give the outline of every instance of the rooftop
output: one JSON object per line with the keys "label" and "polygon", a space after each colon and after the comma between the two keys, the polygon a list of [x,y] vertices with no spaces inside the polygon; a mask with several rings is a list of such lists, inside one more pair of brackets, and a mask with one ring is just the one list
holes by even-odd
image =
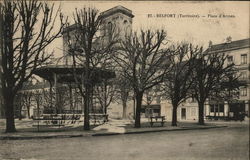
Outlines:
{"label": "rooftop", "polygon": [[243,39],[235,41],[229,42],[218,44],[213,45],[208,48],[207,51],[210,52],[215,52],[226,51],[238,49],[245,48],[249,48],[250,46],[250,38],[246,38],[248,39]]}
{"label": "rooftop", "polygon": [[[105,18],[112,15],[116,13],[122,13],[132,18],[135,16],[132,13],[132,11],[120,5],[115,7],[114,7],[105,11],[101,12],[99,16],[101,17],[99,18]],[[77,29],[78,25],[77,24],[73,24],[71,25],[70,25],[64,28],[62,34],[66,33],[67,32],[73,31],[73,30]]]}
{"label": "rooftop", "polygon": [[[80,80],[81,75],[84,75],[85,73],[86,72],[84,67],[80,66],[73,68],[73,66],[67,65],[51,65],[49,66],[44,66],[36,69],[34,73],[36,75],[42,78],[51,82],[55,81],[54,76],[56,73],[57,77],[57,81],[60,83],[75,83],[75,79],[73,75],[74,72]],[[90,77],[90,81],[95,84],[96,83],[100,83],[102,80],[107,79],[115,78],[115,73],[109,70],[100,68],[92,68],[92,76]],[[74,71],[75,69],[75,73]]]}
{"label": "rooftop", "polygon": [[116,13],[120,13],[119,12],[124,14],[132,18],[135,16],[132,14],[132,11],[120,5],[115,7],[114,7],[110,9],[100,13],[101,18],[105,18]]}

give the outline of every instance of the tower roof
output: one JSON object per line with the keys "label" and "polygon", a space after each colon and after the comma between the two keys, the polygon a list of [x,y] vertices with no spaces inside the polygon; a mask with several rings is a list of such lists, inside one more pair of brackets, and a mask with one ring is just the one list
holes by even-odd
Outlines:
{"label": "tower roof", "polygon": [[112,15],[116,13],[122,13],[132,18],[135,16],[132,14],[132,11],[120,5],[115,7],[114,7],[101,13],[100,12],[100,17],[103,18],[105,18]]}

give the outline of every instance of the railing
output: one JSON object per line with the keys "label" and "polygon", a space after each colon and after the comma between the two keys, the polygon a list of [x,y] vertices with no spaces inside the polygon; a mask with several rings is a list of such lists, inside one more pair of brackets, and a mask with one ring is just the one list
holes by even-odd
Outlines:
{"label": "railing", "polygon": [[55,111],[55,109],[45,109],[43,112],[43,114],[57,114],[55,113],[60,114],[82,114],[82,110],[59,110]]}
{"label": "railing", "polygon": [[237,120],[242,121],[245,119],[246,114],[240,114],[237,116],[232,116],[234,117],[226,116],[206,116],[206,119],[209,120],[223,120],[228,121],[232,120],[237,121]]}

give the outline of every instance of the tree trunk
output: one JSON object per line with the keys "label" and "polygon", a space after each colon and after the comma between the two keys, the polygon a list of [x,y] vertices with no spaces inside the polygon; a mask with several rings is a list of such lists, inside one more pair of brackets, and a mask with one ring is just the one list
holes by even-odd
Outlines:
{"label": "tree trunk", "polygon": [[198,105],[199,113],[198,117],[199,115],[198,120],[198,124],[200,125],[204,125],[205,124],[204,121],[204,103],[206,102],[199,102]]}
{"label": "tree trunk", "polygon": [[28,119],[30,119],[30,103],[28,107],[27,105],[27,109]]}
{"label": "tree trunk", "polygon": [[107,106],[105,105],[101,108],[103,108],[103,112],[106,116],[107,112]]}
{"label": "tree trunk", "polygon": [[89,84],[85,84],[86,93],[84,99],[84,130],[90,130],[89,117],[89,113],[90,97],[90,86]]}
{"label": "tree trunk", "polygon": [[40,115],[40,105],[38,101],[37,104],[37,115],[36,115],[39,119]]}
{"label": "tree trunk", "polygon": [[177,126],[177,106],[175,105],[173,105],[172,118],[172,126]]}
{"label": "tree trunk", "polygon": [[15,96],[6,95],[8,96],[4,96],[4,101],[5,109],[6,113],[5,111],[6,121],[6,131],[7,133],[12,132],[16,132],[15,124],[14,113],[14,99],[13,97]]}
{"label": "tree trunk", "polygon": [[141,127],[140,120],[141,106],[142,102],[143,92],[138,92],[140,93],[136,93],[136,111],[135,122],[135,126],[136,128],[140,128]]}
{"label": "tree trunk", "polygon": [[105,106],[105,115],[107,115],[107,106]]}
{"label": "tree trunk", "polygon": [[123,106],[123,114],[122,118],[125,119],[127,118],[126,114],[127,106],[126,101],[124,101],[122,102]]}

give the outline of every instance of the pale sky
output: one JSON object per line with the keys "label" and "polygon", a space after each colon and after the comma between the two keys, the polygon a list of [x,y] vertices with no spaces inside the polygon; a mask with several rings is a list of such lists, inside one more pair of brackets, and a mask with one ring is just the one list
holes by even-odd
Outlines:
{"label": "pale sky", "polygon": [[[116,6],[121,5],[131,10],[135,17],[133,19],[133,31],[143,28],[144,29],[165,29],[168,34],[168,39],[173,42],[189,41],[195,44],[207,47],[209,40],[216,44],[225,42],[226,37],[231,36],[233,41],[246,38],[249,38],[249,23],[250,2],[239,2],[241,1],[234,2],[230,1],[194,2],[187,1],[185,2],[172,2],[150,1],[78,1],[55,1],[56,6],[62,5],[61,7],[63,14],[68,16],[72,23],[72,14],[76,8],[80,9],[86,6],[96,7],[101,12]],[[57,55],[61,55],[62,51],[62,39],[58,39],[48,48],[54,49]],[[186,15],[198,15],[200,18],[178,18],[179,14]],[[158,18],[156,14],[175,14],[175,18],[165,17]],[[220,15],[227,15],[232,16],[227,18],[219,18]],[[218,16],[217,18],[208,17],[208,14]],[[148,18],[148,14],[151,14],[156,17]]]}

